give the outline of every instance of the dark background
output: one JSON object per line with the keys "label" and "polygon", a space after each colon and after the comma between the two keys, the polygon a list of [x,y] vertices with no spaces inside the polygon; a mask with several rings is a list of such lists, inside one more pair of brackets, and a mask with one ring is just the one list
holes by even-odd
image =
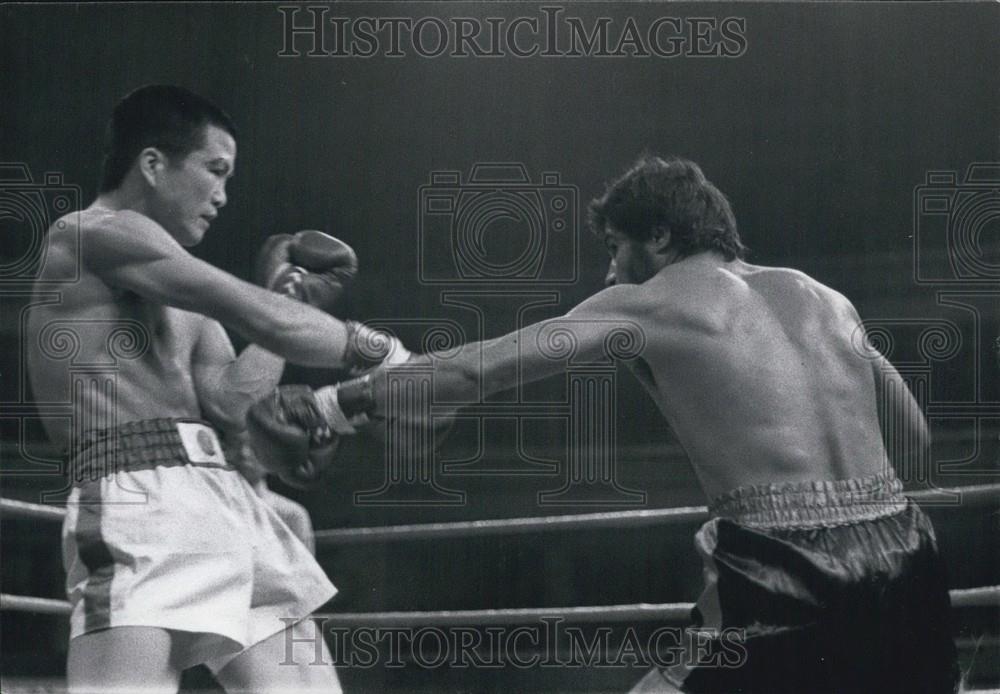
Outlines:
{"label": "dark background", "polygon": [[[535,183],[547,171],[578,191],[578,222],[588,201],[643,151],[692,157],[731,199],[753,262],[798,267],[848,296],[865,319],[888,327],[896,345],[889,356],[904,372],[929,384],[924,397],[935,434],[936,483],[954,485],[992,481],[998,469],[998,365],[991,346],[999,334],[1000,224],[996,205],[978,216],[978,255],[989,269],[973,277],[955,269],[953,222],[915,207],[915,195],[930,171],[956,171],[955,183],[938,187],[956,205],[982,190],[995,201],[1000,176],[978,188],[965,180],[969,164],[1000,160],[998,10],[995,4],[808,5],[563,4],[589,24],[599,15],[646,26],[658,16],[745,17],[747,50],[738,58],[385,58],[280,57],[283,20],[274,5],[29,5],[0,7],[0,161],[25,163],[39,183],[45,172],[59,172],[88,205],[95,194],[104,125],[116,100],[134,87],[155,81],[182,84],[222,105],[239,125],[237,170],[225,209],[195,254],[248,279],[255,251],[268,234],[322,228],[354,245],[363,267],[343,312],[352,318],[394,320],[405,340],[419,343],[418,319],[456,320],[471,337],[494,337],[514,327],[515,291],[558,291],[556,302],[526,314],[530,321],[562,313],[599,288],[608,262],[603,248],[578,224],[576,278],[571,284],[505,287],[511,294],[484,305],[483,334],[474,314],[444,304],[441,291],[464,288],[422,283],[418,258],[421,188],[440,169],[468,173],[476,162],[522,162]],[[672,533],[629,531],[355,547],[321,551],[322,562],[342,591],[331,610],[446,609],[694,600],[700,579],[688,529]],[[514,461],[514,438],[502,424],[489,431],[483,459],[460,474],[438,472],[439,484],[466,494],[462,504],[443,507],[376,507],[354,504],[353,492],[378,488],[386,475],[380,450],[370,440],[349,441],[326,489],[298,494],[320,528],[608,510],[612,506],[543,507],[536,493],[560,488],[565,474],[565,432],[555,424],[538,423],[530,452],[562,462],[549,474],[469,474]],[[626,371],[618,370],[616,471],[621,486],[646,492],[646,507],[701,503],[693,476],[650,401]],[[40,440],[28,393],[21,395],[20,287],[7,283],[0,306],[4,495],[30,499],[57,483],[51,474],[12,474],[56,455]],[[32,524],[4,522],[2,591],[61,596],[56,535]],[[936,519],[955,587],[996,583],[997,517],[966,512]],[[3,672],[47,671],[61,663],[63,643],[48,621],[30,626],[4,614]],[[331,6],[330,16],[541,17],[536,4],[351,4]],[[921,351],[920,333],[944,322],[957,332],[952,349]],[[487,248],[502,259],[523,236],[516,227],[497,226]],[[4,218],[4,260],[26,249],[24,227]],[[459,426],[444,450],[457,456],[478,444],[471,428]],[[289,380],[321,382],[323,373],[290,369]],[[534,392],[558,400],[563,382],[556,378]],[[915,273],[915,235],[926,263]]]}

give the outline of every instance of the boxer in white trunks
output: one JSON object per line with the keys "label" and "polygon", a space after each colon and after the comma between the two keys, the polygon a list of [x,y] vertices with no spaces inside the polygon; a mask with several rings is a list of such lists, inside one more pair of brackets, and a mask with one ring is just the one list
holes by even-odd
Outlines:
{"label": "boxer in white trunks", "polygon": [[[57,302],[40,298],[28,313],[29,377],[38,402],[73,402],[73,418],[68,430],[46,421],[50,438],[68,448],[73,486],[63,536],[68,595],[73,606],[67,677],[71,692],[176,692],[183,668],[204,662],[228,692],[337,692],[341,687],[327,651],[317,654],[309,615],[337,592],[306,547],[227,459],[223,449],[241,436],[248,406],[277,385],[286,359],[308,366],[349,368],[348,327],[325,312],[357,267],[350,247],[315,231],[271,238],[259,262],[260,288],[191,256],[185,248],[198,244],[226,201],[226,183],[235,170],[235,129],[229,117],[212,103],[178,86],[154,85],[135,90],[119,103],[110,122],[101,189],[92,206],[61,218],[50,230],[37,292],[46,292],[47,281],[79,277]],[[275,472],[293,483],[312,480],[331,457],[335,441],[329,439]],[[237,358],[223,324],[252,343]],[[287,654],[288,635],[306,637],[305,654]],[[88,374],[73,371],[81,364],[91,365]]]}

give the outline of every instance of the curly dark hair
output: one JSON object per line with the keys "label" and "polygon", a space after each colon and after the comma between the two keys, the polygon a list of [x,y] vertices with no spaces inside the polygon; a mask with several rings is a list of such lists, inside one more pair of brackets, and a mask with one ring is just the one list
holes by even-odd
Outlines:
{"label": "curly dark hair", "polygon": [[141,151],[147,147],[157,147],[170,157],[183,157],[204,143],[204,125],[215,125],[236,138],[236,128],[231,118],[220,108],[206,99],[182,87],[170,85],[146,85],[131,92],[118,103],[108,124],[105,141],[104,159],[99,191],[103,193],[118,188]]}
{"label": "curly dark hair", "polygon": [[706,250],[718,250],[729,260],[745,257],[747,250],[740,239],[731,205],[723,193],[706,179],[700,167],[692,161],[677,157],[662,158],[644,154],[628,171],[609,186],[603,195],[589,203],[589,223],[594,234],[603,235],[607,225],[641,242],[650,239],[656,229],[661,228],[671,233],[671,246],[684,257]]}

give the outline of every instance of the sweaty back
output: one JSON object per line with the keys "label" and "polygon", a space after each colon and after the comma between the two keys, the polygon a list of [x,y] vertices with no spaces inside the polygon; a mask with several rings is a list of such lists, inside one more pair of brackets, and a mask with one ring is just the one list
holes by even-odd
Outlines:
{"label": "sweaty back", "polygon": [[882,471],[884,452],[878,421],[872,363],[859,349],[859,320],[847,299],[798,271],[728,262],[707,254],[668,267],[639,287],[642,326],[657,338],[647,341],[648,374],[640,374],[689,455],[709,496],[737,487],[780,479],[790,481],[868,476]]}

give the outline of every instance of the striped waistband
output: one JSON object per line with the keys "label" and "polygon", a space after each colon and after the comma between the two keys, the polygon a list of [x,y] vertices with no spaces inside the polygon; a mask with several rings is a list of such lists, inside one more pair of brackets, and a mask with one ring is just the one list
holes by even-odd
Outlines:
{"label": "striped waistband", "polygon": [[[113,428],[89,430],[82,432],[69,454],[71,479],[77,485],[119,472],[133,471],[165,466],[190,465],[234,469],[227,462],[216,431],[210,423],[196,418],[158,418],[128,422]],[[181,433],[181,427],[186,427],[187,442]]]}
{"label": "striped waistband", "polygon": [[868,477],[839,480],[820,480],[803,482],[756,485],[738,488],[716,497],[708,506],[711,516],[730,519],[747,526],[796,528],[832,526],[879,518],[901,512],[907,507],[908,501],[902,492],[902,484],[892,471]]}

